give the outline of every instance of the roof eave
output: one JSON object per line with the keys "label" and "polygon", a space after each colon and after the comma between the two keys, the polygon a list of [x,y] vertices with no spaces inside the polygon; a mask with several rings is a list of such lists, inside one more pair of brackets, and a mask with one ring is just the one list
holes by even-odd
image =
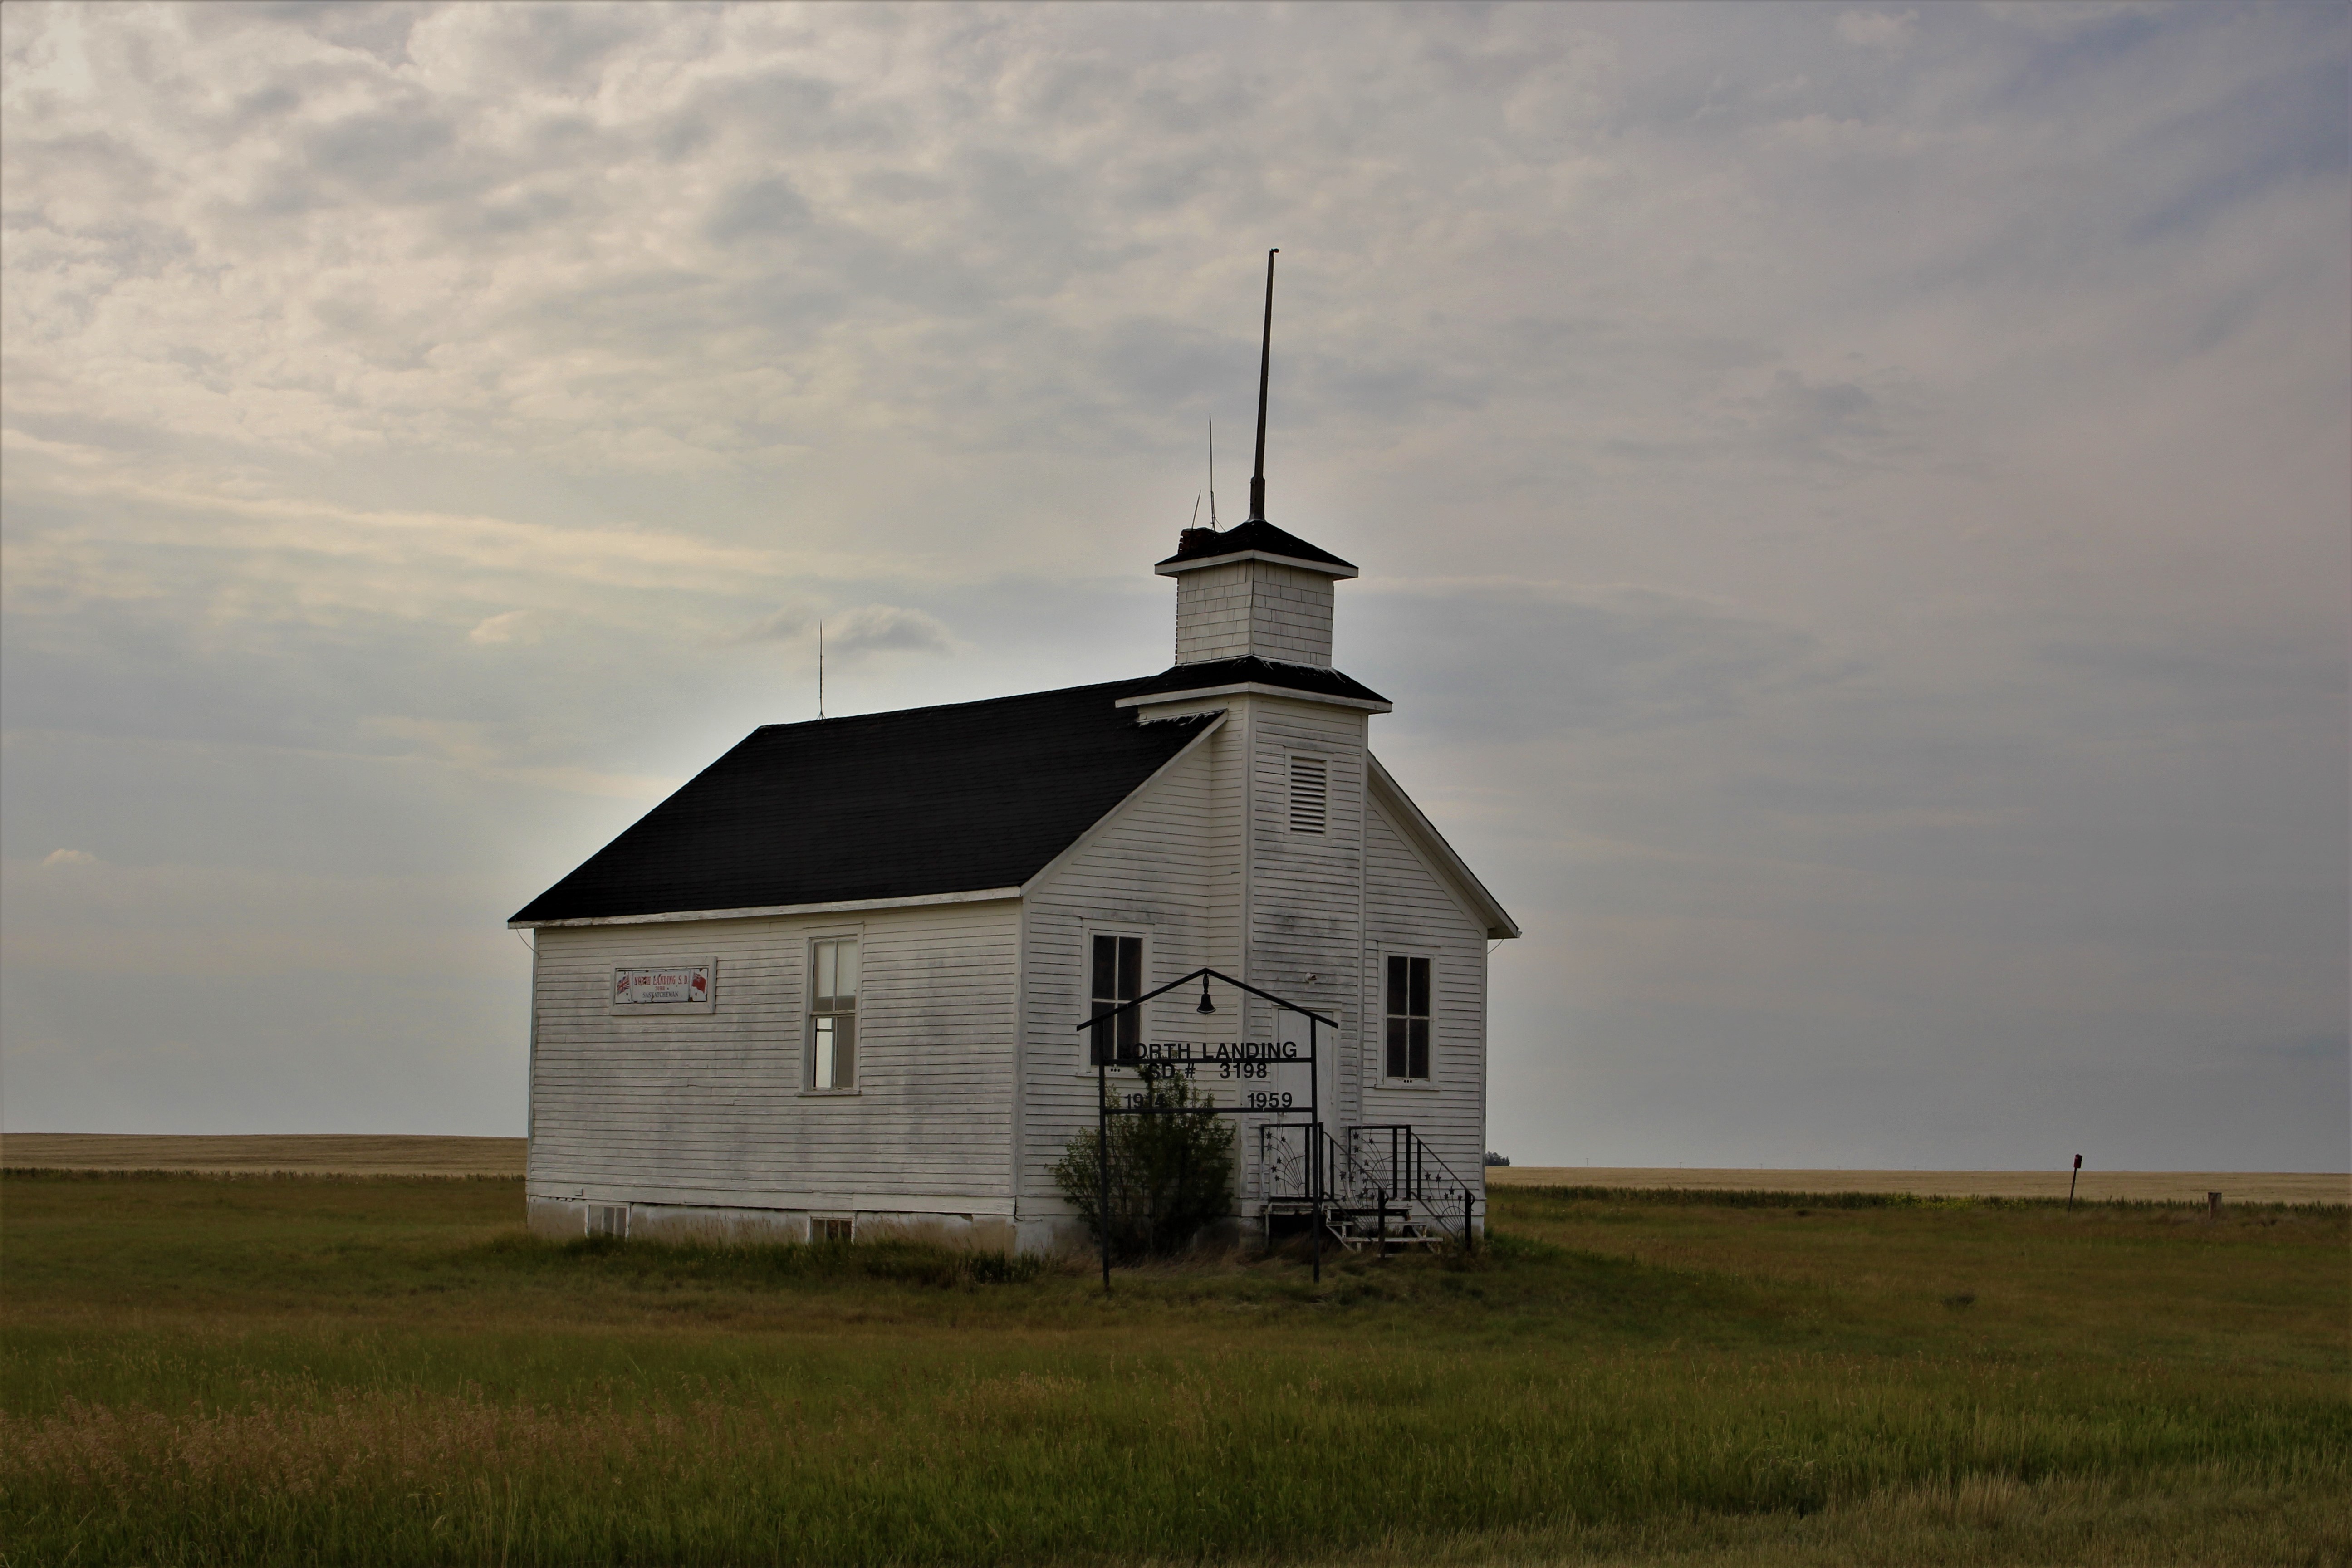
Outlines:
{"label": "roof eave", "polygon": [[1393,711],[1393,704],[1384,700],[1367,700],[1334,694],[1318,693],[1255,681],[1234,683],[1134,696],[1116,700],[1115,707],[1137,708],[1237,695],[1259,695],[1340,707],[1378,713]]}
{"label": "roof eave", "polygon": [[1193,571],[1250,560],[1263,561],[1338,579],[1351,579],[1360,575],[1357,568],[1344,562],[1314,560],[1255,549],[1244,550],[1198,558],[1172,557],[1157,563],[1153,569],[1156,574],[1173,576]]}
{"label": "roof eave", "polygon": [[1018,886],[876,899],[824,901],[795,904],[538,920],[510,919],[507,923],[511,930],[651,924],[859,911],[1021,899],[1024,889]]}

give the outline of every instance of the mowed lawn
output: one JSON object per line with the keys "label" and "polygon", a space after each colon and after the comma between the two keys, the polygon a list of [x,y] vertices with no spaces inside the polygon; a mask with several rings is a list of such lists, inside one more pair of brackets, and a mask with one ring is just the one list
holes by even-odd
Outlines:
{"label": "mowed lawn", "polygon": [[2242,1207],[2214,1222],[2188,1208],[1501,1191],[1477,1258],[1347,1259],[1313,1286],[1301,1262],[1248,1258],[1122,1274],[1108,1300],[1091,1278],[891,1246],[730,1251],[536,1243],[521,1235],[517,1181],[10,1175],[0,1187],[0,1563],[2352,1563],[2352,1251],[2345,1210]]}

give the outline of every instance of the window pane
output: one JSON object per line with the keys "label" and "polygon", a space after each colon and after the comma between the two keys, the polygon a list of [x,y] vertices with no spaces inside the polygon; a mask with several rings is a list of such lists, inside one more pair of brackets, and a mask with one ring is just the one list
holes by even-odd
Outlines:
{"label": "window pane", "polygon": [[1091,996],[1099,999],[1117,999],[1117,938],[1105,935],[1097,935],[1093,938]]}
{"label": "window pane", "polygon": [[[1089,1044],[1089,1065],[1100,1065],[1111,1060],[1113,1026],[1106,1024],[1097,1026],[1088,1031]],[[1093,1001],[1090,1016],[1099,1018],[1110,1012],[1115,1005],[1105,998]]]}
{"label": "window pane", "polygon": [[1117,1026],[1118,1041],[1122,1059],[1132,1059],[1134,1049],[1140,1042],[1140,1008],[1133,1008],[1119,1016]]}
{"label": "window pane", "polygon": [[829,1016],[819,1016],[814,1022],[812,1085],[818,1089],[835,1088],[835,1020]]}
{"label": "window pane", "polygon": [[1123,1002],[1135,999],[1141,994],[1141,954],[1142,942],[1139,937],[1123,937],[1118,940],[1118,999]]}
{"label": "window pane", "polygon": [[824,1006],[835,993],[836,958],[835,953],[836,944],[829,942],[821,942],[814,944],[814,972],[813,988],[816,1006]]}
{"label": "window pane", "polygon": [[1407,1078],[1424,1080],[1430,1077],[1429,1043],[1429,1021],[1424,1018],[1414,1018],[1409,1021],[1410,1041]]}
{"label": "window pane", "polygon": [[1391,1016],[1386,1020],[1386,1077],[1399,1079],[1407,1076],[1408,1061],[1407,1040],[1407,1021],[1401,1017]]}
{"label": "window pane", "polygon": [[829,994],[838,998],[854,998],[859,994],[860,978],[859,944],[855,939],[842,941],[834,944],[837,953],[837,972],[835,987]]}
{"label": "window pane", "polygon": [[1399,1016],[1407,1011],[1407,984],[1406,975],[1409,961],[1402,956],[1391,955],[1388,960],[1387,1014]]}
{"label": "window pane", "polygon": [[1430,991],[1431,963],[1427,958],[1414,958],[1410,960],[1411,991],[1409,1012],[1412,1016],[1426,1017],[1430,1013]]}
{"label": "window pane", "polygon": [[854,1015],[844,1015],[835,1020],[836,1036],[835,1050],[834,1087],[841,1089],[855,1088],[856,1083],[856,1020]]}

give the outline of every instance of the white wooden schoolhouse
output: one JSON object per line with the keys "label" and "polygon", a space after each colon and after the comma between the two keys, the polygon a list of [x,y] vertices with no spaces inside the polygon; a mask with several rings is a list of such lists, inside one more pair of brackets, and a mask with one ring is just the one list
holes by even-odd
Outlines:
{"label": "white wooden schoolhouse", "polygon": [[[1049,1172],[1074,1134],[1096,1128],[1095,1014],[1205,965],[1336,1020],[1322,1040],[1316,1093],[1329,1136],[1377,1166],[1402,1129],[1483,1201],[1488,946],[1518,928],[1369,750],[1369,721],[1391,704],[1330,665],[1334,588],[1355,566],[1256,518],[1223,531],[1192,529],[1154,570],[1176,582],[1175,663],[1155,676],[973,702],[760,728],[510,921],[534,931],[528,1194],[535,1231],[790,1239],[905,1232],[1033,1250],[1084,1241]],[[1238,1218],[1261,1223],[1283,1195],[1267,1140],[1239,1118]],[[1190,988],[1118,1019],[1118,1043],[1201,1037]],[[1297,1039],[1297,1017],[1225,990],[1223,1024],[1239,1039]],[[1459,1194],[1428,1195],[1449,1218]]]}
{"label": "white wooden schoolhouse", "polygon": [[[529,1223],[540,1234],[796,1240],[902,1234],[1032,1251],[1085,1245],[1086,1229],[1050,1174],[1074,1135],[1097,1129],[1097,1052],[1203,1036],[1191,988],[1088,1029],[1084,1022],[1204,966],[1324,1016],[1313,1084],[1252,1085],[1289,1111],[1236,1118],[1236,1220],[1273,1230],[1299,1213],[1301,1154],[1322,1160],[1336,1200],[1378,1185],[1400,1229],[1444,1227],[1484,1202],[1488,951],[1518,928],[1369,750],[1369,721],[1392,705],[1331,666],[1334,588],[1358,568],[1264,520],[1263,415],[1251,520],[1227,530],[1189,529],[1154,570],[1176,584],[1174,664],[1148,677],[945,706],[761,727],[510,920],[534,932],[528,1173]],[[1301,1016],[1221,986],[1220,1038],[1300,1040]],[[1299,1125],[1311,1098],[1321,1127]]]}

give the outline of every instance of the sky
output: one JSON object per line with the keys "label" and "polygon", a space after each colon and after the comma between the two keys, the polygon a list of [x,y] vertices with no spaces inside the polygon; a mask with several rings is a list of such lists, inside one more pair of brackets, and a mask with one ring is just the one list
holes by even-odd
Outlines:
{"label": "sky", "polygon": [[825,623],[829,712],[876,711],[1152,673],[1171,659],[1172,587],[1150,571],[1193,514],[1217,421],[1220,517],[1244,510],[1265,251],[1278,245],[1267,515],[1363,569],[1339,591],[1336,663],[1394,700],[1373,746],[1526,930],[1492,956],[1490,1142],[1521,1164],[2340,1170],[2352,1166],[2347,657],[2352,611],[2352,10],[2082,5],[1266,6],[57,5],[0,6],[0,1111],[12,1131],[521,1132],[530,951],[504,919],[757,724],[814,716],[814,627]]}

